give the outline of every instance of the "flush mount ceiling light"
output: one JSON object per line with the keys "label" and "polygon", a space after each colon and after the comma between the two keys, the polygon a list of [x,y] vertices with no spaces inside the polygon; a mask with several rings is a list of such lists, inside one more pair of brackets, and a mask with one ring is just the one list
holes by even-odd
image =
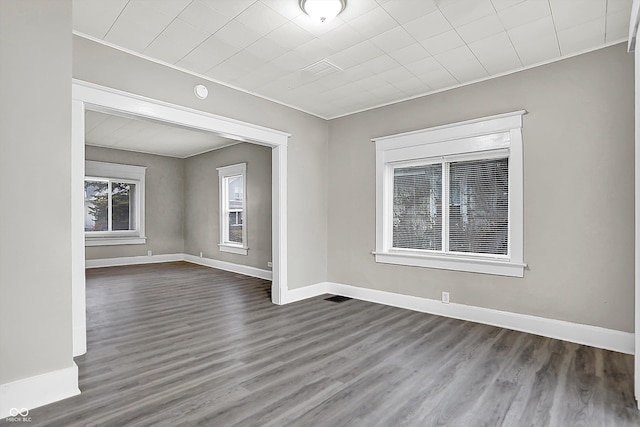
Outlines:
{"label": "flush mount ceiling light", "polygon": [[346,0],[299,0],[299,4],[301,9],[316,22],[322,22],[330,21],[342,12],[346,6]]}

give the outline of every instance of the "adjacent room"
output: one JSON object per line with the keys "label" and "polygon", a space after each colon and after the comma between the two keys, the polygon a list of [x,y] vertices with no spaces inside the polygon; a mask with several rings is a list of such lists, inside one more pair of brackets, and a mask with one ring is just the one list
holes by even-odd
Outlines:
{"label": "adjacent room", "polygon": [[3,197],[0,249],[0,424],[152,426],[158,425],[433,426],[501,426],[640,425],[637,343],[640,324],[638,175],[636,36],[640,5],[636,0],[76,0],[2,0],[0,10],[0,190]]}

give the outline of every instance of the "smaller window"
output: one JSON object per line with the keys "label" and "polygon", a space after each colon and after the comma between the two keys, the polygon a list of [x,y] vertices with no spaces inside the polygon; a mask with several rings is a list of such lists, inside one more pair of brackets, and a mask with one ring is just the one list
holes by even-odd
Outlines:
{"label": "smaller window", "polygon": [[220,210],[220,241],[219,245],[220,251],[244,255],[248,254],[246,219],[246,163],[242,163],[218,168],[219,178]]}
{"label": "smaller window", "polygon": [[85,242],[86,246],[133,244],[141,244],[147,242],[144,233],[144,181],[146,168],[142,167],[90,161],[86,161],[84,189],[85,200],[84,218]]}

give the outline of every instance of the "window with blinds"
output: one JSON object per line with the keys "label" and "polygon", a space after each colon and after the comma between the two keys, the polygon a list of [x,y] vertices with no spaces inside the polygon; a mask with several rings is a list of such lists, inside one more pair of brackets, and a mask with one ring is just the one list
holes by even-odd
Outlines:
{"label": "window with blinds", "polygon": [[508,170],[508,158],[480,160],[448,162],[404,167],[395,167],[393,171],[393,248],[479,254],[508,255],[509,207]]}

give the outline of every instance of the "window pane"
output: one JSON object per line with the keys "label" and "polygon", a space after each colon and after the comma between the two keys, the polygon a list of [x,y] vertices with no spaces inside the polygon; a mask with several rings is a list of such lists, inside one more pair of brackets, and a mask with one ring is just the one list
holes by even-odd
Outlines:
{"label": "window pane", "polygon": [[227,182],[227,186],[228,208],[230,211],[243,209],[243,176],[236,176],[232,177],[226,178]]}
{"label": "window pane", "polygon": [[240,211],[235,211],[233,212],[229,212],[229,241],[236,243],[242,243],[243,232],[242,217],[243,213]]}
{"label": "window pane", "polygon": [[126,183],[112,182],[112,230],[116,231],[121,230],[135,230],[136,226],[135,221],[134,200],[135,202],[135,184]]}
{"label": "window pane", "polygon": [[394,169],[393,194],[393,247],[398,248],[433,250],[442,250],[442,165],[438,164],[399,168]]}
{"label": "window pane", "polygon": [[504,159],[450,163],[450,194],[449,241],[450,251],[503,255],[508,254],[508,160]]}
{"label": "window pane", "polygon": [[85,180],[85,221],[85,231],[108,231],[108,181]]}

